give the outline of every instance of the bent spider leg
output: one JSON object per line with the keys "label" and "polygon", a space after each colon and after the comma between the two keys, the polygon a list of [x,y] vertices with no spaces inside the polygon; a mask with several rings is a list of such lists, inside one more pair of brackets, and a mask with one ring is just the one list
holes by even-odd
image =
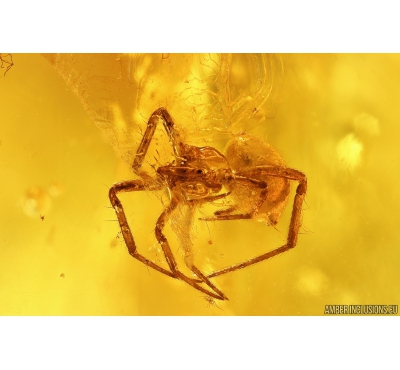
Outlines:
{"label": "bent spider leg", "polygon": [[[227,299],[225,295],[216,288],[197,268],[192,265],[187,266],[201,279],[199,280],[193,279],[188,277],[178,270],[178,267],[167,239],[162,232],[166,221],[171,212],[176,208],[179,202],[177,198],[173,196],[170,204],[164,211],[160,216],[156,224],[155,233],[157,239],[162,248],[169,267],[172,272],[172,277],[174,277],[184,281],[196,289],[204,293],[217,299],[223,300]],[[205,282],[214,292],[209,291],[198,284],[200,282]]]}
{"label": "bent spider leg", "polygon": [[251,258],[244,262],[224,268],[220,270],[211,273],[206,277],[211,278],[249,266],[268,259],[285,252],[295,247],[296,246],[299,229],[301,225],[301,215],[302,205],[306,194],[307,186],[307,181],[306,177],[302,172],[292,169],[283,167],[263,166],[259,166],[240,171],[242,176],[252,176],[256,177],[267,176],[272,176],[294,180],[299,182],[293,204],[293,208],[288,232],[287,243],[283,246],[254,258]]}
{"label": "bent spider leg", "polygon": [[154,111],[148,121],[146,130],[144,134],[141,142],[137,151],[132,167],[136,173],[142,164],[157,126],[158,120],[161,118],[167,133],[172,144],[175,156],[179,157],[179,152],[178,147],[180,143],[180,138],[174,127],[174,123],[171,117],[166,109],[162,107]]}
{"label": "bent spider leg", "polygon": [[175,277],[175,273],[177,270],[177,264],[173,255],[172,251],[170,247],[167,239],[162,232],[165,225],[165,221],[168,215],[178,206],[178,202],[174,196],[169,205],[162,213],[159,217],[156,223],[155,231],[155,235],[157,240],[161,246],[167,262],[169,267]]}
{"label": "bent spider leg", "polygon": [[130,180],[114,184],[109,191],[109,199],[116,213],[122,234],[129,253],[130,255],[146,265],[170,277],[174,277],[173,273],[154,263],[138,253],[134,239],[123,208],[122,204],[117,195],[119,192],[127,192],[149,190],[158,190],[162,187],[156,183],[146,183],[141,180]]}
{"label": "bent spider leg", "polygon": [[230,220],[250,219],[257,215],[259,210],[266,199],[267,195],[267,183],[264,181],[253,179],[248,177],[240,176],[235,176],[235,179],[239,181],[245,181],[250,182],[263,190],[260,193],[259,197],[252,211],[247,213],[235,214],[231,214],[238,206],[232,206],[225,210],[221,210],[214,212],[214,216],[205,218],[200,218],[200,220],[207,221]]}
{"label": "bent spider leg", "polygon": [[230,214],[237,209],[237,206],[233,206],[229,208],[224,210],[220,210],[215,212],[213,217],[203,218],[199,218],[200,220],[209,221],[233,220],[248,219],[252,219],[256,215],[257,215],[259,210],[266,198],[267,194],[267,190],[266,189],[261,192],[258,200],[254,208],[251,212],[247,213],[235,214]]}

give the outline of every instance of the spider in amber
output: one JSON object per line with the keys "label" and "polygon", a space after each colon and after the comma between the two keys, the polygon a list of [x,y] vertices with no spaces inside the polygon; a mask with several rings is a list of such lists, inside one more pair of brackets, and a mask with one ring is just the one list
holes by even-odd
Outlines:
{"label": "spider in amber", "polygon": [[[210,297],[221,300],[227,300],[226,295],[210,280],[214,277],[247,267],[285,252],[295,247],[301,222],[301,212],[307,186],[306,176],[299,171],[287,167],[278,153],[269,145],[256,137],[242,133],[235,135],[227,144],[224,155],[214,148],[192,146],[183,142],[168,111],[164,108],[159,108],[151,116],[135,157],[132,167],[134,172],[140,174],[139,170],[144,160],[158,123],[162,122],[171,143],[175,160],[171,163],[156,168],[156,177],[152,178],[148,175],[136,180],[128,180],[114,184],[109,191],[110,202],[115,210],[124,240],[130,255],[146,265],[170,277],[181,280]],[[172,212],[182,203],[195,206],[230,197],[234,203],[227,208],[215,211],[212,217],[199,218],[206,221],[250,219],[258,220],[273,226],[277,223],[290,195],[290,181],[297,181],[298,185],[296,190],[286,244],[263,254],[204,275],[194,264],[192,253],[186,253],[184,261],[194,276],[190,277],[181,272],[163,230]],[[147,191],[156,191],[167,187],[170,195],[170,202],[159,217],[155,227],[155,236],[163,251],[168,269],[146,258],[138,252],[134,239],[118,194],[122,192]]]}

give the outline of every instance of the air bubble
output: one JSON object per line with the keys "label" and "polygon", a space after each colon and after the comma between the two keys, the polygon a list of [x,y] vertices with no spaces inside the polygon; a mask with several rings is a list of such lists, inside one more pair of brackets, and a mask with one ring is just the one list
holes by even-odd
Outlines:
{"label": "air bubble", "polygon": [[339,165],[342,169],[352,171],[360,165],[363,149],[363,144],[353,133],[349,133],[344,137],[340,140],[336,147],[337,157],[339,161]]}
{"label": "air bubble", "polygon": [[30,217],[39,217],[45,214],[50,210],[52,201],[50,196],[47,191],[39,187],[34,186],[28,189],[24,197],[21,201],[22,208],[25,214]]}

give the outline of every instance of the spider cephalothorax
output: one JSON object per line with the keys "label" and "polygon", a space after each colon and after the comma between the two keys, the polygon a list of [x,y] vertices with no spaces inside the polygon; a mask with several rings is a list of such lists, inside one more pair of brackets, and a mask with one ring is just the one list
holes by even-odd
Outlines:
{"label": "spider cephalothorax", "polygon": [[[307,187],[306,177],[303,173],[287,167],[279,154],[268,144],[253,136],[242,133],[235,135],[227,144],[224,155],[214,148],[192,146],[183,142],[175,127],[172,119],[166,109],[160,108],[150,116],[147,128],[136,154],[132,168],[138,174],[155,131],[158,121],[162,122],[171,142],[175,159],[172,163],[160,166],[156,170],[156,179],[150,179],[144,175],[142,180],[130,180],[118,183],[112,186],[109,192],[110,201],[116,212],[123,236],[129,252],[133,257],[165,275],[182,280],[211,297],[223,300],[228,298],[209,280],[214,277],[246,267],[287,251],[296,245],[301,219],[301,210]],[[206,276],[194,265],[192,256],[187,254],[184,261],[195,277],[188,277],[180,271],[167,239],[163,233],[163,229],[167,220],[179,204],[184,203],[192,206],[230,197],[232,204],[226,209],[216,211],[213,216],[200,218],[207,221],[249,219],[256,219],[270,225],[275,225],[287,203],[290,191],[290,184],[293,180],[299,182],[296,191],[286,245],[261,255],[211,273]],[[145,191],[159,190],[167,186],[170,196],[170,203],[157,220],[155,231],[156,238],[161,246],[169,269],[166,269],[142,256],[138,251],[121,202],[117,196],[118,192]]]}

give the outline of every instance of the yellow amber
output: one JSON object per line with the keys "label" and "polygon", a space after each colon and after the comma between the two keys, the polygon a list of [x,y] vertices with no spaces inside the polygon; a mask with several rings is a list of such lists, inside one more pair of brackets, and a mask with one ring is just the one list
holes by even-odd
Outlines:
{"label": "yellow amber", "polygon": [[[226,55],[179,55],[171,54],[131,55],[37,55],[12,54],[14,65],[0,79],[1,125],[0,140],[1,203],[0,236],[1,315],[323,315],[327,304],[398,304],[399,254],[398,164],[400,160],[398,120],[400,85],[399,55]],[[161,105],[169,110],[184,141],[198,147],[211,146],[222,152],[230,139],[244,131],[269,144],[286,165],[307,174],[308,187],[297,246],[293,250],[245,269],[214,278],[213,282],[230,298],[227,302],[213,301],[183,282],[168,277],[148,268],[128,254],[108,198],[108,190],[114,182],[140,178],[130,169],[150,114]],[[285,244],[295,188],[293,181],[289,199],[275,227],[253,220],[206,222],[197,219],[216,210],[214,203],[175,215],[165,230],[180,264],[184,265],[183,249],[188,246],[197,266],[206,273],[266,252]],[[168,204],[168,193],[164,191],[130,193],[121,197],[138,247],[149,258],[165,266],[162,251],[154,236],[155,221]],[[141,176],[155,176],[154,167],[175,160],[165,129],[157,129]]]}

